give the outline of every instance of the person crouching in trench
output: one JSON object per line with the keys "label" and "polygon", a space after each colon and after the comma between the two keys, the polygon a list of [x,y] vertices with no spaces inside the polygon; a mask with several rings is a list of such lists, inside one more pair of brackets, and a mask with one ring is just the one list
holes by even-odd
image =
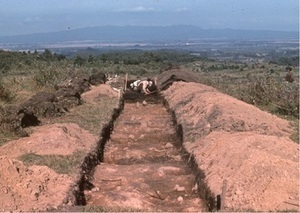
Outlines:
{"label": "person crouching in trench", "polygon": [[155,90],[153,91],[149,90],[151,89],[149,88],[156,89],[152,87],[154,87],[153,81],[149,79],[145,80],[140,81],[137,87],[138,87],[138,91],[139,91],[147,95],[152,93],[156,91]]}

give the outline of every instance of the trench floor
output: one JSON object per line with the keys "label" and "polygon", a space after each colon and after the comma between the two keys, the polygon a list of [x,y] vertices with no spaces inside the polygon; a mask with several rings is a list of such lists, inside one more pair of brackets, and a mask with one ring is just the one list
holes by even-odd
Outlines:
{"label": "trench floor", "polygon": [[191,170],[181,158],[180,151],[181,146],[176,134],[171,115],[169,114],[161,101],[157,101],[151,102],[151,99],[145,106],[141,102],[125,102],[124,110],[117,119],[110,140],[106,143],[103,162],[95,168],[92,184],[93,188],[84,191],[86,202],[86,207],[93,209],[100,209],[104,211],[131,211],[180,212],[195,211],[200,212],[205,210],[203,202],[199,198],[195,189],[195,178]]}

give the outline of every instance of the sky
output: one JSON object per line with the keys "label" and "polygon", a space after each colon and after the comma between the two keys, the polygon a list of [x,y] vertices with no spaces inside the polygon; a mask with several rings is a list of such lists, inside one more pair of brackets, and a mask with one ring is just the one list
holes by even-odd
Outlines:
{"label": "sky", "polygon": [[200,27],[204,29],[223,29],[227,28],[236,29],[265,30],[294,31],[299,31],[299,0],[0,0],[0,36],[61,31],[79,28],[98,26],[114,25],[119,26],[160,26],[183,25],[192,25]]}

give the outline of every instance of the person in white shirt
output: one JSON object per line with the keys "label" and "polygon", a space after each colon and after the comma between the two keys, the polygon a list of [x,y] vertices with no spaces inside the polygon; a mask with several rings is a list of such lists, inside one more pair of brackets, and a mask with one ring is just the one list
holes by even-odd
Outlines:
{"label": "person in white shirt", "polygon": [[152,92],[149,90],[149,86],[150,88],[153,84],[154,83],[150,80],[143,80],[139,82],[137,88],[138,86],[138,90],[146,94],[150,94]]}
{"label": "person in white shirt", "polygon": [[137,91],[138,90],[138,86],[141,80],[138,80],[134,81],[134,82],[130,84],[130,88],[134,91]]}

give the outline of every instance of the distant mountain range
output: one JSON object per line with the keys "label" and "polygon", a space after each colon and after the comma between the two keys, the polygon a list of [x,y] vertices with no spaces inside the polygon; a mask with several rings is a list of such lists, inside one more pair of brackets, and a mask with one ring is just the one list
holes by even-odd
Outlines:
{"label": "distant mountain range", "polygon": [[32,44],[70,42],[91,40],[105,42],[142,42],[169,41],[207,39],[234,39],[238,40],[269,39],[299,39],[299,32],[274,31],[264,30],[250,30],[228,29],[203,29],[199,27],[183,25],[181,26],[104,26],[84,28],[48,33],[38,33],[25,35],[7,36],[0,36],[0,43],[13,43]]}

